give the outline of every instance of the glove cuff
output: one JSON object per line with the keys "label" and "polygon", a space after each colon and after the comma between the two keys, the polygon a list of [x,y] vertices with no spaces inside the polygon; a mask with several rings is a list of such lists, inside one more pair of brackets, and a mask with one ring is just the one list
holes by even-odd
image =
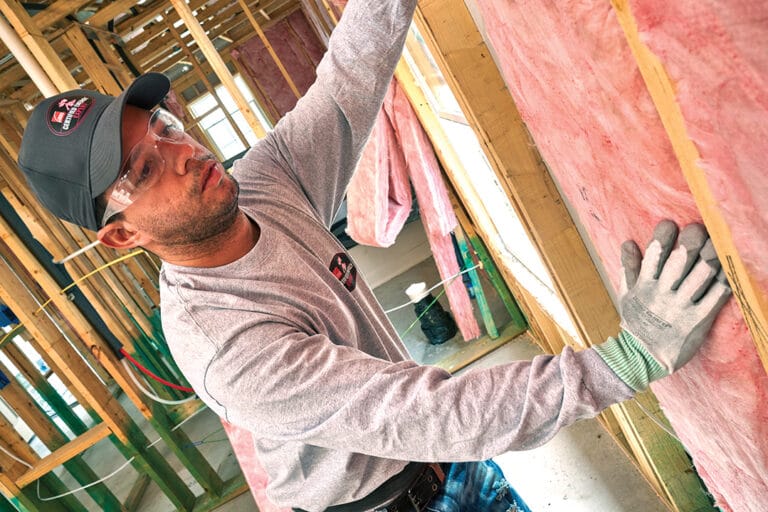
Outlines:
{"label": "glove cuff", "polygon": [[652,382],[669,374],[629,332],[621,330],[617,338],[609,337],[607,341],[593,347],[609,367],[615,373],[630,387],[636,391],[643,391]]}

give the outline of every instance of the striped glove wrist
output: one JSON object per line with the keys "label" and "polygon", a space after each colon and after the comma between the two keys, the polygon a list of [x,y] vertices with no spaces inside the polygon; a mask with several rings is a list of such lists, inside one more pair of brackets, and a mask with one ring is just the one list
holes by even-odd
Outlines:
{"label": "striped glove wrist", "polygon": [[650,383],[668,375],[668,373],[635,338],[629,332],[622,330],[616,338],[611,337],[605,342],[593,347],[613,372],[634,391],[641,391],[647,388]]}

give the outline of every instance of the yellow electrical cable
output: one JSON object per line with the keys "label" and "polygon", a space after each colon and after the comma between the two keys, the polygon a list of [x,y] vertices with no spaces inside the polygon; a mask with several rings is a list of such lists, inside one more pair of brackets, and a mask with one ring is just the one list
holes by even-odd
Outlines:
{"label": "yellow electrical cable", "polygon": [[[105,264],[82,276],[69,285],[61,289],[58,293],[63,294],[72,288],[78,285],[85,280],[102,271],[116,264],[131,258],[145,253],[144,249],[139,249],[128,254],[119,257]],[[18,330],[23,327],[23,323],[20,322],[0,340],[0,347],[2,347],[9,338]],[[47,307],[54,299],[50,298],[31,314],[35,315]]]}

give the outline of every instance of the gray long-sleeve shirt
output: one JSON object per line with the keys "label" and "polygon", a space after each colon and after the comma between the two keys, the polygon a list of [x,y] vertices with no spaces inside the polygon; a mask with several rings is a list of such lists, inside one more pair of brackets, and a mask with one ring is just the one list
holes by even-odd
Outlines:
{"label": "gray long-sleeve shirt", "polygon": [[239,205],[260,227],[260,238],[251,252],[231,264],[214,268],[186,268],[165,263],[161,275],[162,325],[175,360],[200,397],[220,416],[253,432],[258,454],[270,478],[268,495],[277,505],[298,507],[312,512],[360,499],[412,461],[460,461],[484,459],[512,449],[527,449],[547,441],[563,426],[596,413],[611,404],[629,398],[633,394],[592,349],[577,353],[567,349],[558,357],[543,356],[451,377],[445,370],[414,363],[372,293],[337,240],[328,231],[376,115],[400,52],[415,4],[413,0],[375,2],[351,1],[330,41],[329,50],[319,66],[317,81],[289,114],[235,166],[234,174],[241,186]]}

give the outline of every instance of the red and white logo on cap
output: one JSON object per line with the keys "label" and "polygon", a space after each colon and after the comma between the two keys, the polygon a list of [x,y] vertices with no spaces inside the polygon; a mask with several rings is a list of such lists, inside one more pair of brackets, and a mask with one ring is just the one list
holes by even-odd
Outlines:
{"label": "red and white logo on cap", "polygon": [[81,96],[63,97],[49,107],[47,119],[49,128],[54,135],[63,136],[69,135],[75,131],[86,116],[94,102],[92,97],[79,95]]}

